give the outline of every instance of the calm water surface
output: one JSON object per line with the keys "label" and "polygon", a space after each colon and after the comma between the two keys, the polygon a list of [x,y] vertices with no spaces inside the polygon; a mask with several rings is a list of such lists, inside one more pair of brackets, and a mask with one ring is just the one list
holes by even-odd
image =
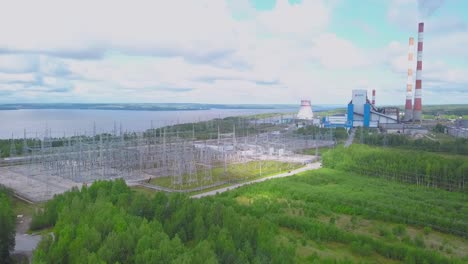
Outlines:
{"label": "calm water surface", "polygon": [[0,111],[0,138],[11,138],[12,134],[17,138],[22,138],[25,129],[28,137],[33,137],[37,134],[40,138],[48,128],[51,130],[52,136],[61,136],[65,135],[69,136],[77,134],[86,134],[91,135],[95,124],[97,133],[113,131],[115,125],[119,129],[121,124],[124,131],[144,131],[152,126],[156,128],[166,125],[199,121],[204,121],[216,118],[222,118],[230,116],[237,116],[277,112],[290,113],[298,110],[296,109],[217,109],[190,111],[137,111],[115,110],[90,110],[52,109],[28,110],[8,110]]}

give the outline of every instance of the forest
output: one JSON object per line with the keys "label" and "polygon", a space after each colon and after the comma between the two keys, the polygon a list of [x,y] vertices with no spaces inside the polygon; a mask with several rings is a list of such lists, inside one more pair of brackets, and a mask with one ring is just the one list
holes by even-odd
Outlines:
{"label": "forest", "polygon": [[420,186],[441,188],[453,191],[467,191],[468,171],[468,157],[453,155],[446,155],[419,151],[377,147],[372,147],[358,144],[354,144],[348,148],[338,147],[323,154],[323,166],[340,170],[355,172],[366,175],[385,178],[407,183],[416,184]]}
{"label": "forest", "polygon": [[233,208],[211,200],[195,200],[179,194],[169,195],[157,193],[151,198],[133,192],[121,179],[114,182],[97,182],[88,188],[84,187],[81,191],[74,190],[53,199],[46,204],[44,212],[34,216],[32,224],[33,229],[54,226],[53,230],[54,236],[49,236],[43,239],[33,257],[35,263],[206,263],[290,263],[294,255],[290,248],[285,248],[275,242],[274,238],[275,226],[266,220],[239,215]]}
{"label": "forest", "polygon": [[12,261],[10,257],[10,252],[14,249],[15,243],[15,216],[12,207],[11,197],[11,192],[0,184],[0,263],[8,263]]}
{"label": "forest", "polygon": [[467,261],[468,210],[465,196],[460,193],[436,189],[428,190],[374,178],[327,169],[309,171],[296,176],[248,186],[212,197],[193,199],[183,195],[158,193],[143,195],[127,187],[123,181],[101,182],[57,196],[45,204],[43,211],[39,210],[33,218],[32,229],[36,230],[51,227],[52,234],[45,235],[33,257],[33,263],[356,263],[393,263],[397,262],[414,263],[463,263]]}
{"label": "forest", "polygon": [[[442,141],[438,140],[432,140],[428,138],[411,139],[408,135],[379,133],[372,129],[365,129],[359,128],[356,132],[355,141],[364,144],[376,146],[381,146],[394,147],[402,149],[435,152],[464,155],[468,155],[468,139],[464,138],[449,138]],[[443,131],[443,126],[436,126],[435,129],[439,132]]]}

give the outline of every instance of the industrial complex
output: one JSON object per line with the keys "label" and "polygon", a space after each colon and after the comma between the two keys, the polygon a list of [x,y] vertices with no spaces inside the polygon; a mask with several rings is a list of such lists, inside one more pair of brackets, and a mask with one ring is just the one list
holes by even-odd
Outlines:
{"label": "industrial complex", "polygon": [[367,95],[367,90],[352,90],[352,99],[348,104],[347,109],[347,113],[343,115],[325,116],[321,121],[321,125],[324,127],[342,127],[346,128],[361,127],[372,127],[376,128],[384,124],[397,124],[400,122],[399,109],[395,107],[391,107],[377,108],[375,105],[375,90],[373,90],[373,97],[371,102]]}
{"label": "industrial complex", "polygon": [[376,91],[372,89],[372,101],[368,98],[367,90],[352,90],[352,100],[348,104],[346,114],[342,115],[326,116],[321,121],[322,127],[344,127],[349,129],[355,127],[386,128],[391,127],[396,131],[404,131],[406,126],[414,128],[414,123],[422,121],[422,63],[424,23],[418,23],[418,30],[417,60],[416,69],[416,77],[414,95],[413,94],[413,60],[414,38],[410,36],[409,41],[408,64],[406,91],[406,98],[404,115],[400,118],[400,110],[396,107],[384,107],[380,108],[376,107],[375,97]]}

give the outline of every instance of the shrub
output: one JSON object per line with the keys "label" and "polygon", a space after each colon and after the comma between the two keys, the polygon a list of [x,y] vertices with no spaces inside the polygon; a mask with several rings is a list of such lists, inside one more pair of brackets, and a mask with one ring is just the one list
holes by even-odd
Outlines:
{"label": "shrub", "polygon": [[394,235],[398,236],[402,236],[402,235],[406,234],[406,227],[400,224],[401,225],[395,225],[397,226],[393,227],[392,231]]}
{"label": "shrub", "polygon": [[351,243],[351,249],[353,253],[363,256],[367,256],[371,255],[373,251],[372,246],[366,243],[361,243],[356,241]]}
{"label": "shrub", "polygon": [[386,228],[383,226],[378,226],[377,229],[378,227],[378,232],[380,236],[387,237],[390,235],[390,231]]}
{"label": "shrub", "polygon": [[419,235],[415,237],[414,240],[414,244],[418,247],[425,248],[425,245],[424,240],[422,236]]}
{"label": "shrub", "polygon": [[432,228],[427,226],[423,229],[425,235],[427,235],[432,232]]}

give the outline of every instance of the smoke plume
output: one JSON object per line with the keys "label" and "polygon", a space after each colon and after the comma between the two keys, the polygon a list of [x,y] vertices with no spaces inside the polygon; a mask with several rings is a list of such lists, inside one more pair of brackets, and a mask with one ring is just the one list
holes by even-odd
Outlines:
{"label": "smoke plume", "polygon": [[426,18],[430,16],[443,4],[444,0],[418,0],[418,6],[419,14],[421,18]]}

